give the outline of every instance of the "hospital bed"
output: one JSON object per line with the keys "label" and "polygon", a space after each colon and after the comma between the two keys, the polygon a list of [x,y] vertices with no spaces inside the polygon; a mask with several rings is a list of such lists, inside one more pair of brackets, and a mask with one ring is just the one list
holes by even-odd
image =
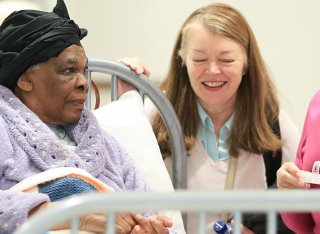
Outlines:
{"label": "hospital bed", "polygon": [[[65,220],[72,220],[71,233],[78,233],[78,217],[85,214],[98,212],[103,213],[108,216],[108,222],[106,226],[106,233],[110,234],[114,233],[114,226],[115,214],[118,212],[133,211],[162,210],[176,210],[181,211],[184,216],[189,212],[199,212],[198,229],[198,234],[206,233],[206,218],[208,212],[212,213],[229,212],[233,214],[235,223],[233,229],[234,234],[241,233],[241,227],[242,215],[244,212],[257,213],[266,213],[268,219],[267,228],[268,234],[272,234],[277,233],[276,228],[276,216],[279,211],[303,211],[320,210],[320,192],[314,191],[247,191],[197,192],[184,190],[186,187],[186,151],[180,125],[172,107],[169,102],[160,90],[149,79],[142,75],[138,76],[126,67],[116,62],[90,59],[88,72],[87,76],[90,84],[92,81],[92,76],[97,72],[111,75],[111,81],[114,87],[111,92],[111,98],[113,101],[117,99],[116,87],[118,78],[120,77],[138,89],[142,99],[146,96],[151,100],[158,109],[166,125],[173,148],[174,159],[172,180],[176,193],[167,192],[139,193],[132,192],[110,193],[106,194],[102,193],[85,194],[69,198],[63,201],[58,205],[35,215],[16,230],[15,234],[20,234],[33,233],[31,234],[43,233],[54,225]],[[95,103],[95,107],[93,108],[91,98],[86,103],[89,108],[94,109],[99,106],[99,100]],[[100,96],[91,84],[89,93],[94,92],[96,96]]]}
{"label": "hospital bed", "polygon": [[320,211],[320,191],[307,191],[303,190],[297,191],[282,190],[256,191],[233,191],[211,192],[195,192],[183,190],[173,194],[161,193],[115,193],[111,194],[93,193],[71,198],[54,207],[37,214],[21,226],[14,234],[38,234],[42,233],[53,225],[67,219],[72,219],[72,224],[71,233],[77,233],[78,219],[79,215],[98,212],[108,215],[108,220],[105,233],[114,234],[114,220],[116,212],[131,211],[157,210],[168,209],[177,209],[183,212],[199,212],[198,232],[193,234],[202,234],[206,233],[206,212],[218,212],[225,211],[234,213],[234,221],[233,234],[241,234],[241,229],[240,225],[243,212],[262,212],[267,214],[267,234],[276,234],[276,214],[280,211]]}
{"label": "hospital bed", "polygon": [[[117,88],[117,79],[119,78],[133,85],[139,92],[142,98],[147,97],[150,99],[157,108],[168,130],[170,140],[172,144],[173,154],[173,165],[172,182],[175,189],[182,189],[186,188],[186,150],[181,128],[179,121],[169,101],[150,79],[143,75],[137,75],[127,67],[117,62],[111,61],[90,59],[88,65],[88,73],[87,75],[89,84],[91,84],[93,73],[102,73],[111,75],[111,101],[114,101],[118,99]],[[99,93],[95,85],[90,85],[89,90],[89,93],[86,105],[92,109],[90,94],[94,91],[96,97],[95,108],[99,107]]]}

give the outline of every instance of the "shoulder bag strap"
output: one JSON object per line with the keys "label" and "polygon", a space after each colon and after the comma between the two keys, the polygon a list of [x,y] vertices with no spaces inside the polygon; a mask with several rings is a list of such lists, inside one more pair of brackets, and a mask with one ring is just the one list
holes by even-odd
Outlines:
{"label": "shoulder bag strap", "polygon": [[[238,157],[232,156],[230,156],[227,175],[225,183],[225,185],[224,189],[227,190],[232,190],[234,183],[235,176],[237,165]],[[221,214],[221,220],[223,220],[225,222],[229,221],[228,220],[229,214],[228,212],[224,212],[222,213]]]}

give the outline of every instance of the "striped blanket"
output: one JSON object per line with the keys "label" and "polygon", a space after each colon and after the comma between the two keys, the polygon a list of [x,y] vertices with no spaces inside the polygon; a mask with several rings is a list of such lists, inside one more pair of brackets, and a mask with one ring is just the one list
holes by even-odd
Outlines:
{"label": "striped blanket", "polygon": [[91,175],[87,172],[82,169],[69,167],[64,167],[62,168],[54,168],[32,176],[25,179],[20,182],[11,188],[10,190],[17,191],[36,193],[44,193],[49,196],[51,201],[57,201],[70,196],[77,194],[92,192],[92,191],[109,192],[114,191],[111,187],[98,180]]}
{"label": "striped blanket", "polygon": [[[23,180],[11,188],[9,189],[15,191],[38,193],[44,193],[49,196],[51,201],[57,201],[61,199],[66,198],[70,196],[78,194],[91,192],[95,191],[104,192],[113,192],[114,190],[109,186],[98,180],[91,175],[83,169],[68,167],[64,167],[62,168],[54,168],[35,175],[29,177]],[[59,230],[57,231],[49,231],[43,234],[70,234],[72,230]],[[91,232],[79,231],[79,234],[92,234]]]}

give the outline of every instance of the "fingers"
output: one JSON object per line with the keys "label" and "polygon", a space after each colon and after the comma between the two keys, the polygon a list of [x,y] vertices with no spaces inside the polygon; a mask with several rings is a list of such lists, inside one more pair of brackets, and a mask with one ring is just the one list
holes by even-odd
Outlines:
{"label": "fingers", "polygon": [[119,97],[123,94],[131,90],[134,90],[135,88],[133,86],[126,82],[120,79],[118,79],[118,97]]}
{"label": "fingers", "polygon": [[285,163],[278,169],[277,174],[277,184],[278,188],[282,189],[283,188],[293,188],[294,186],[298,181],[298,177],[296,176],[298,172],[298,171],[293,164],[293,163],[289,162],[291,163],[286,162],[288,163]]}
{"label": "fingers", "polygon": [[135,58],[130,58],[124,57],[126,58],[119,59],[118,61],[129,67],[131,70],[135,71],[135,73],[139,75],[139,74],[143,74],[149,77],[150,75],[150,70],[141,62],[140,58],[134,57]]}
{"label": "fingers", "polygon": [[[163,220],[159,219],[155,216],[150,216],[152,217],[148,217],[148,219],[154,231],[153,233],[160,234],[165,234],[169,233],[167,228],[164,224]],[[172,226],[172,225],[173,224],[169,225]]]}
{"label": "fingers", "polygon": [[96,214],[89,214],[91,215],[86,215],[81,217],[80,220],[80,229],[84,231],[94,232],[98,233],[102,233],[104,230],[105,225],[106,221],[106,217],[102,215]]}
{"label": "fingers", "polygon": [[[92,232],[97,233],[102,233],[106,230],[104,230],[107,220],[107,218],[105,215],[97,214],[89,214],[91,215],[86,215],[81,217],[80,220],[80,229],[84,231]],[[129,233],[133,230],[136,225],[136,223],[132,214],[128,213],[121,213],[116,215],[116,219],[115,223],[116,231],[117,234],[125,234]]]}
{"label": "fingers", "polygon": [[142,226],[136,225],[132,231],[131,234],[145,234],[145,231],[140,227]]}
{"label": "fingers", "polygon": [[118,214],[116,220],[116,225],[124,230],[124,233],[130,233],[136,224],[136,223],[131,213],[120,213],[122,214]]}
{"label": "fingers", "polygon": [[[150,70],[142,64],[141,59],[136,57],[134,58],[127,58],[127,57],[117,60],[127,66],[138,75],[143,74],[147,76],[151,75],[150,74]],[[134,89],[134,87],[126,82],[120,79],[118,81],[118,97],[119,97],[126,92]]]}
{"label": "fingers", "polygon": [[139,227],[135,227],[133,233],[136,234],[142,233],[141,230],[141,228],[144,232],[148,233],[161,234],[165,234],[169,233],[167,227],[171,227],[173,223],[172,222],[170,219],[163,216],[156,215],[152,216],[146,218],[140,214],[135,215],[135,219]]}
{"label": "fingers", "polygon": [[144,229],[146,229],[148,227],[149,223],[149,221],[144,216],[140,214],[136,214],[134,217],[135,220],[137,224],[143,228]]}
{"label": "fingers", "polygon": [[301,180],[300,170],[294,163],[290,162],[286,162],[278,169],[277,174],[277,184],[278,188],[283,189],[294,189],[309,188],[310,186],[309,184],[305,183]]}
{"label": "fingers", "polygon": [[173,222],[172,219],[168,218],[167,216],[159,215],[155,215],[152,217],[154,217],[161,222],[162,222],[163,226],[167,227],[171,227],[173,226]]}

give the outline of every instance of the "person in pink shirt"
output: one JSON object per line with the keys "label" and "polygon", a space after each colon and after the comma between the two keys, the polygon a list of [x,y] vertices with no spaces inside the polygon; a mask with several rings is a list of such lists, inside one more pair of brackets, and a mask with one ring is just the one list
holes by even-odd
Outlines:
{"label": "person in pink shirt", "polygon": [[[302,134],[296,157],[295,163],[289,162],[283,164],[277,172],[277,185],[279,189],[309,189],[320,188],[320,185],[307,183],[302,178],[303,171],[314,172],[314,169],[320,165],[320,149],[319,145],[320,133],[320,124],[319,126],[320,118],[320,90],[313,97],[310,102],[306,117]],[[295,232],[301,234],[320,233],[320,212],[311,212],[309,213],[280,213],[286,225]]]}

